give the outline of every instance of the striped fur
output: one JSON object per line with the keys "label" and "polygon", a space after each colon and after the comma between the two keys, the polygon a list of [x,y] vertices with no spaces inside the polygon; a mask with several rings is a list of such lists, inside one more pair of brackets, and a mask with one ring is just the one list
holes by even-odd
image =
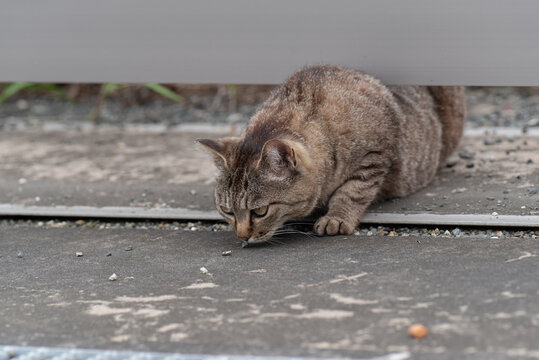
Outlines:
{"label": "striped fur", "polygon": [[[199,141],[213,152],[219,169],[215,197],[218,209],[233,226],[241,239],[254,243],[268,240],[285,220],[301,218],[316,213],[322,214],[313,228],[318,235],[350,234],[354,231],[367,207],[376,200],[404,196],[428,185],[433,179],[441,163],[456,147],[461,137],[465,114],[464,89],[460,87],[385,86],[375,78],[355,70],[326,65],[307,67],[294,74],[263,103],[251,120],[241,138],[229,138],[218,141],[204,140]],[[253,216],[253,209],[269,205],[268,212],[264,217]]]}

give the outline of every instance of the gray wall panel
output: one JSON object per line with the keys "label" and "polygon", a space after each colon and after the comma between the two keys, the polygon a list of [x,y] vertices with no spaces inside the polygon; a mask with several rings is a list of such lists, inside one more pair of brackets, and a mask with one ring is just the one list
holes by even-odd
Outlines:
{"label": "gray wall panel", "polygon": [[450,1],[392,0],[103,0],[84,1],[64,0],[0,0],[0,81],[107,82],[277,83],[304,64],[331,63],[358,68],[382,78],[386,83],[403,84],[521,85],[539,85],[539,0],[454,0]]}

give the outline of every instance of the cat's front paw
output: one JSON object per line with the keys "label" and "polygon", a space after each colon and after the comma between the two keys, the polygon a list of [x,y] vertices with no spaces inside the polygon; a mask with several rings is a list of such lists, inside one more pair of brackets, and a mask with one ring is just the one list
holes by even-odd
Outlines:
{"label": "cat's front paw", "polygon": [[329,235],[335,235],[340,234],[345,235],[349,235],[353,233],[356,226],[353,222],[338,217],[326,215],[317,220],[314,226],[314,230],[316,234],[320,236]]}

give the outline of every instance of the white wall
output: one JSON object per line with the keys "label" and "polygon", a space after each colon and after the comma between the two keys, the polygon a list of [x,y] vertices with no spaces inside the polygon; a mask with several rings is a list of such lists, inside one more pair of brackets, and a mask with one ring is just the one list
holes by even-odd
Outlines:
{"label": "white wall", "polygon": [[362,69],[379,77],[387,83],[402,84],[521,85],[539,85],[539,0],[221,0],[0,0],[0,81],[93,82],[274,83],[280,82],[288,75],[305,64],[334,63]]}

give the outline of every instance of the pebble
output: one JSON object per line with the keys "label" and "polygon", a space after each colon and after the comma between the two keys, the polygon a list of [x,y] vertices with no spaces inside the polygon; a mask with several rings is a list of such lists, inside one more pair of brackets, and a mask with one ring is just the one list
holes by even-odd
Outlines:
{"label": "pebble", "polygon": [[422,339],[426,337],[428,333],[428,330],[424,325],[420,324],[414,324],[409,327],[408,332],[409,335],[417,339]]}
{"label": "pebble", "polygon": [[528,193],[531,195],[537,194],[538,191],[537,188],[533,187],[532,188],[528,188]]}
{"label": "pebble", "polygon": [[76,257],[82,257],[83,255],[83,253],[81,252],[77,252],[75,253]]}
{"label": "pebble", "polygon": [[7,353],[8,359],[12,359],[16,357],[16,352],[14,350],[10,349]]}
{"label": "pebble", "polygon": [[204,274],[208,274],[209,272],[205,267],[201,267],[200,270],[201,273]]}
{"label": "pebble", "polygon": [[458,153],[459,157],[463,159],[473,159],[475,156],[475,152],[467,149],[464,149]]}
{"label": "pebble", "polygon": [[491,145],[493,145],[500,142],[501,140],[502,139],[498,140],[499,139],[486,138],[488,139],[484,139],[483,143],[488,146]]}
{"label": "pebble", "polygon": [[29,107],[29,102],[23,99],[19,99],[16,103],[16,105],[17,109],[22,110],[27,110]]}
{"label": "pebble", "polygon": [[229,256],[233,253],[232,252],[231,250],[226,250],[228,251],[224,251],[220,254],[223,256]]}
{"label": "pebble", "polygon": [[499,215],[497,212],[492,212],[491,216],[494,216],[495,217]]}
{"label": "pebble", "polygon": [[28,181],[24,178],[19,178],[18,181],[19,184],[26,184],[27,182]]}
{"label": "pebble", "polygon": [[245,121],[245,118],[243,114],[239,113],[231,113],[226,119],[227,122],[232,123],[239,123]]}
{"label": "pebble", "polygon": [[110,281],[116,281],[118,278],[118,276],[114,273],[107,279]]}
{"label": "pebble", "polygon": [[452,230],[451,233],[455,236],[457,236],[461,234],[461,230],[458,228],[456,228]]}
{"label": "pebble", "polygon": [[247,241],[242,241],[241,245],[243,249],[244,248],[247,247],[249,244]]}
{"label": "pebble", "polygon": [[127,251],[132,251],[133,249],[133,247],[131,246],[126,247],[124,250]]}
{"label": "pebble", "polygon": [[23,258],[24,255],[23,252],[18,252],[17,257],[19,258]]}

